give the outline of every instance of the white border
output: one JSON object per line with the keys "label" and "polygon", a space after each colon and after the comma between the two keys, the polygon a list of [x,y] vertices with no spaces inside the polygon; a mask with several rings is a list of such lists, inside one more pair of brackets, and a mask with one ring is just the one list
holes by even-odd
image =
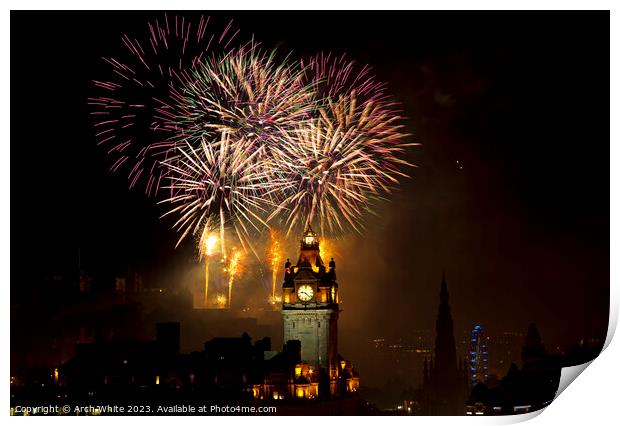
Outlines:
{"label": "white border", "polygon": [[[9,122],[10,104],[10,62],[9,55],[10,33],[10,19],[9,10],[59,9],[117,9],[122,10],[131,9],[176,10],[189,9],[205,10],[284,9],[296,10],[375,9],[461,10],[466,9],[523,10],[556,10],[561,9],[591,10],[596,9],[611,10],[611,76],[618,75],[617,57],[613,47],[618,48],[618,18],[612,1],[553,1],[533,0],[511,1],[439,1],[431,2],[382,0],[378,1],[359,0],[355,1],[314,0],[310,2],[289,0],[255,1],[191,1],[183,0],[171,1],[153,0],[146,2],[133,2],[126,0],[110,0],[103,2],[55,1],[12,1],[4,2],[7,6],[3,18],[1,45],[2,49],[2,87],[3,111],[2,117],[4,134],[0,159],[0,181],[4,183],[1,200],[3,206],[0,210],[3,241],[0,250],[0,265],[4,275],[2,294],[5,305],[2,332],[2,342],[9,342],[10,309],[6,306],[9,302],[10,271],[9,267],[10,245],[10,162],[10,126]],[[565,392],[545,410],[544,415],[537,416],[540,412],[527,415],[504,417],[436,417],[432,418],[390,417],[390,422],[411,424],[415,422],[440,425],[457,423],[496,424],[506,424],[537,417],[531,422],[538,424],[582,424],[586,421],[608,425],[610,419],[616,418],[618,371],[618,343],[610,343],[616,328],[618,315],[618,284],[615,262],[618,258],[617,246],[620,235],[615,221],[618,217],[619,193],[611,191],[611,294],[610,321],[605,351],[592,363],[596,366],[587,370],[569,392]],[[212,420],[201,418],[183,418],[184,422],[203,424],[207,421],[226,422],[251,422],[259,424],[289,423],[292,419],[280,417],[254,417],[250,419],[242,417],[219,417]],[[611,140],[617,141],[617,112],[618,86],[613,78],[611,84]],[[294,418],[295,424],[300,425],[329,421],[348,422],[343,418],[302,418]],[[5,344],[2,356],[2,375],[8,382],[10,356],[9,345]],[[568,383],[578,375],[579,367],[563,372],[563,383]],[[620,181],[618,168],[611,167],[611,188],[617,188]],[[616,145],[611,144],[610,166],[618,163],[618,150]],[[46,423],[82,421],[78,418],[44,418]],[[9,389],[6,384],[1,390],[7,415],[9,403]],[[171,419],[164,417],[149,417],[149,423],[168,423]],[[356,417],[353,421],[360,423],[376,422],[373,417]],[[129,418],[119,418],[114,421],[134,421]]]}

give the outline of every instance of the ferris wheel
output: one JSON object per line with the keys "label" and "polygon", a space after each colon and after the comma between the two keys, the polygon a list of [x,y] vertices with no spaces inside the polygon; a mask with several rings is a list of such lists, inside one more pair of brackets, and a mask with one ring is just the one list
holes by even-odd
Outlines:
{"label": "ferris wheel", "polygon": [[468,355],[469,381],[471,387],[475,386],[478,383],[484,383],[488,377],[488,338],[483,328],[480,324],[476,324],[472,329]]}

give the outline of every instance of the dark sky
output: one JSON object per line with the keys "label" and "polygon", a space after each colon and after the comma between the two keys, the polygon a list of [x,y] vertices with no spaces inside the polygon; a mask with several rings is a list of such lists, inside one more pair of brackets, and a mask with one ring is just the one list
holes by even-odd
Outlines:
{"label": "dark sky", "polygon": [[[220,20],[233,18],[247,40],[252,34],[266,46],[303,55],[325,50],[343,53],[371,66],[403,106],[412,140],[423,144],[408,154],[418,168],[369,223],[367,234],[344,241],[339,249],[338,269],[343,301],[341,343],[353,353],[373,336],[398,336],[410,329],[433,328],[442,271],[447,275],[456,330],[469,328],[479,320],[491,330],[525,331],[529,322],[537,322],[543,338],[556,342],[573,342],[586,333],[603,336],[607,325],[609,278],[609,18],[608,12],[397,12],[204,13]],[[176,236],[158,217],[161,212],[141,191],[129,191],[125,176],[108,173],[109,159],[96,147],[86,105],[91,79],[106,73],[100,58],[119,51],[121,33],[145,34],[146,22],[160,13],[62,13],[13,13],[11,17],[11,258],[13,295],[30,282],[21,276],[39,277],[72,264],[81,246],[86,267],[113,274],[129,265],[146,269],[151,278],[181,271],[193,262],[192,246],[186,245],[174,251]]]}

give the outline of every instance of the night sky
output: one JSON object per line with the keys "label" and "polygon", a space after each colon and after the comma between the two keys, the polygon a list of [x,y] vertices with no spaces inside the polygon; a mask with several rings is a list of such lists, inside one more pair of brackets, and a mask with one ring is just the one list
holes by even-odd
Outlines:
{"label": "night sky", "polygon": [[[380,336],[395,338],[413,329],[434,328],[442,271],[446,272],[457,333],[479,321],[495,332],[506,330],[524,332],[530,322],[536,322],[546,342],[575,343],[585,334],[604,339],[608,317],[609,291],[609,14],[605,12],[457,12],[302,12],[203,12],[217,19],[234,19],[244,40],[253,35],[265,45],[300,56],[321,51],[346,52],[350,58],[370,64],[402,105],[411,139],[423,145],[408,152],[408,158],[418,166],[369,222],[367,234],[348,238],[339,244],[338,272],[344,311],[340,331],[341,350],[354,360],[371,337]],[[147,21],[160,13],[125,12],[71,13],[11,13],[11,289],[13,300],[44,276],[77,267],[77,247],[82,249],[84,267],[94,274],[113,275],[131,266],[143,270],[147,281],[173,280],[195,264],[191,243],[174,250],[177,237],[159,217],[163,210],[139,190],[129,191],[125,175],[109,173],[110,159],[96,145],[85,99],[93,92],[89,80],[109,73],[100,56],[114,56],[121,48],[121,33],[145,35]]]}

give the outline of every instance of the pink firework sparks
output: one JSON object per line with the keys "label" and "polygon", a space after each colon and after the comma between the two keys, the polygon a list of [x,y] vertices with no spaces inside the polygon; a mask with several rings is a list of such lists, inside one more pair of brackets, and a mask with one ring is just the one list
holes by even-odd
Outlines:
{"label": "pink firework sparks", "polygon": [[97,144],[105,147],[112,160],[111,171],[116,172],[127,166],[130,188],[145,180],[145,193],[155,195],[159,189],[164,169],[158,165],[170,157],[174,144],[159,134],[160,127],[153,114],[161,99],[168,97],[169,85],[182,74],[190,71],[212,54],[219,54],[228,50],[240,30],[235,29],[232,21],[227,21],[223,27],[215,25],[208,16],[196,19],[180,16],[166,15],[147,24],[147,30],[143,38],[123,34],[121,38],[122,49],[117,56],[102,58],[108,74],[107,79],[100,78],[92,81],[95,93],[87,101],[91,109],[90,115],[93,119]]}

